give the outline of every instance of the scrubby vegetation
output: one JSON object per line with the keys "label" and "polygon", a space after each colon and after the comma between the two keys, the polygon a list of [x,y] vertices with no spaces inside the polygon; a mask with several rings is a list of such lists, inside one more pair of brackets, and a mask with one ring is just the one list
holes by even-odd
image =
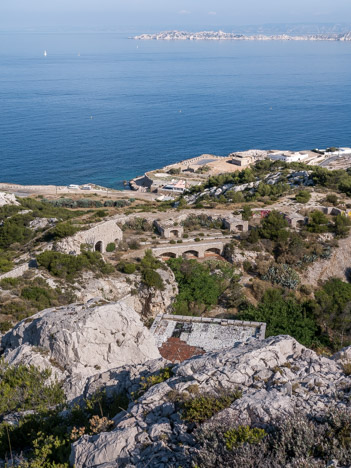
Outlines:
{"label": "scrubby vegetation", "polygon": [[256,427],[239,426],[228,429],[228,426],[210,430],[212,431],[199,429],[196,434],[199,449],[195,458],[194,463],[203,468],[211,468],[215,466],[220,466],[224,468],[253,468],[260,467],[279,468],[285,466],[298,467],[325,467],[332,459],[339,466],[349,466],[351,462],[351,440],[349,435],[351,426],[350,412],[332,411],[317,417],[310,417],[297,414],[288,418],[272,421],[269,427],[264,430]]}
{"label": "scrubby vegetation", "polygon": [[187,388],[185,392],[177,392],[171,391],[168,395],[169,400],[175,403],[178,412],[183,420],[189,423],[194,423],[199,424],[205,422],[213,416],[231,405],[231,404],[242,396],[242,392],[238,390],[230,391],[222,389],[215,389],[210,393],[199,393],[198,385],[192,385]]}
{"label": "scrubby vegetation", "polygon": [[78,228],[70,223],[69,222],[65,222],[63,223],[59,223],[51,230],[50,231],[50,237],[51,237],[55,240],[60,240],[60,239],[74,235],[78,230]]}
{"label": "scrubby vegetation", "polygon": [[136,399],[141,397],[145,393],[152,387],[167,380],[173,376],[172,367],[168,366],[155,373],[148,376],[147,377],[141,376],[140,381],[140,388],[132,397]]}
{"label": "scrubby vegetation", "polygon": [[306,203],[311,199],[311,195],[309,191],[307,190],[299,190],[295,196],[296,201],[299,203]]}
{"label": "scrubby vegetation", "polygon": [[64,291],[58,287],[54,289],[50,287],[44,279],[40,277],[33,278],[25,275],[19,278],[7,278],[0,281],[0,287],[11,295],[2,295],[0,306],[1,313],[4,318],[2,321],[4,327],[3,331],[10,328],[11,324],[23,319],[29,317],[39,311],[49,307],[54,307],[71,303],[75,301],[75,296],[68,288]]}
{"label": "scrubby vegetation", "polygon": [[174,273],[179,289],[179,293],[173,305],[174,313],[181,315],[200,315],[207,310],[216,305],[221,301],[233,306],[235,302],[241,302],[242,298],[242,294],[241,289],[238,283],[239,277],[235,272],[233,266],[224,261],[208,261],[204,263],[199,263],[195,260],[178,259],[169,259],[167,263]]}
{"label": "scrubby vegetation", "polygon": [[207,216],[203,214],[196,215],[191,213],[182,223],[186,231],[192,231],[204,229],[204,228],[209,229],[222,229],[222,220],[212,220]]}
{"label": "scrubby vegetation", "polygon": [[70,255],[52,251],[46,251],[38,255],[37,259],[38,265],[45,268],[54,276],[71,280],[79,273],[85,269],[106,274],[112,273],[115,269],[109,264],[104,262],[100,253],[84,250],[80,255]]}
{"label": "scrubby vegetation", "polygon": [[62,198],[64,197],[54,200],[43,200],[47,203],[55,207],[61,207],[73,209],[78,208],[92,208],[113,207],[125,207],[131,204],[132,200],[109,200],[103,201],[91,199],[92,198],[74,200],[69,198]]}
{"label": "scrubby vegetation", "polygon": [[[215,176],[211,176],[204,184],[190,188],[190,193],[199,193],[214,187],[222,187],[228,185],[232,186],[253,183],[257,183],[253,191],[251,186],[241,192],[236,192],[230,188],[223,194],[218,197],[218,201],[222,203],[238,203],[254,201],[276,201],[280,196],[289,194],[294,187],[299,185],[298,175],[296,181],[291,181],[290,177],[292,173],[300,171],[305,171],[308,175],[312,185],[323,187],[334,191],[338,191],[347,195],[351,195],[351,170],[329,170],[325,168],[317,166],[312,168],[304,163],[286,163],[282,161],[272,161],[267,159],[259,161],[252,167],[232,173],[226,173]],[[307,203],[310,198],[310,194],[307,190],[303,189],[296,194],[296,200],[300,203]],[[201,198],[202,201],[210,200],[215,195],[206,193]],[[272,183],[266,183],[268,178],[276,173],[276,180]]]}
{"label": "scrubby vegetation", "polygon": [[153,225],[145,218],[137,217],[133,217],[135,218],[130,219],[122,225],[122,230],[125,231],[129,230],[139,232],[137,233],[148,232],[153,231]]}
{"label": "scrubby vegetation", "polygon": [[60,383],[48,383],[49,371],[41,371],[33,366],[28,367],[22,365],[15,368],[0,362],[1,381],[0,386],[0,418],[13,411],[35,410],[35,413],[23,414],[19,419],[19,424],[12,425],[2,421],[0,425],[0,458],[9,460],[14,455],[25,456],[19,466],[26,468],[69,468],[68,461],[72,442],[84,434],[95,434],[112,429],[111,418],[128,407],[129,400],[125,394],[117,394],[107,398],[106,392],[99,392],[79,406],[65,409],[65,399]]}
{"label": "scrubby vegetation", "polygon": [[151,250],[146,250],[144,257],[141,261],[140,267],[142,276],[142,280],[148,287],[152,287],[158,290],[163,290],[164,286],[163,281],[160,274],[156,270],[163,267],[162,263],[157,259],[153,256]]}

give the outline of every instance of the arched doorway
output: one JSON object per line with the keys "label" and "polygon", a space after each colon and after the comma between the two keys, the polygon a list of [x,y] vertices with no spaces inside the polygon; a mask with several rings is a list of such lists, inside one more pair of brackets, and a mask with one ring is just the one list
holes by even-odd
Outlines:
{"label": "arched doorway", "polygon": [[179,231],[175,229],[173,230],[171,230],[170,233],[170,237],[174,238],[178,238],[179,236]]}
{"label": "arched doorway", "polygon": [[220,255],[221,252],[219,248],[210,248],[205,251],[205,257],[214,256]]}
{"label": "arched doorway", "polygon": [[176,258],[176,254],[171,252],[165,252],[167,253],[162,253],[161,256],[162,260],[167,260],[171,258]]}
{"label": "arched doorway", "polygon": [[184,257],[182,258],[189,259],[197,258],[199,257],[199,253],[197,251],[193,250],[189,250],[189,251],[184,252],[182,256]]}
{"label": "arched doorway", "polygon": [[95,245],[95,251],[97,251],[101,253],[103,253],[103,243],[102,241],[98,241]]}

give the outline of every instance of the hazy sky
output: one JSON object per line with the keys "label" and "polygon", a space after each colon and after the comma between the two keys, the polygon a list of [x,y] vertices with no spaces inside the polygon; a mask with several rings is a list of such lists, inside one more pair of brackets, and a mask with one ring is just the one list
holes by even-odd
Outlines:
{"label": "hazy sky", "polygon": [[351,22],[351,0],[0,0],[0,28],[45,27],[98,27],[137,28],[147,30],[160,30],[171,27],[196,28],[206,25],[216,27],[250,24],[298,22],[310,23],[323,22]]}

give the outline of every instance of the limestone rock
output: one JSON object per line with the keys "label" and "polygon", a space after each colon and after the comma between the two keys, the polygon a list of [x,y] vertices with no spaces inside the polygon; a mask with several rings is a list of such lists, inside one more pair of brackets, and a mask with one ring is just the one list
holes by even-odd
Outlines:
{"label": "limestone rock", "polygon": [[19,204],[16,199],[15,195],[9,193],[1,192],[0,193],[0,207],[7,205],[16,205],[18,206]]}
{"label": "limestone rock", "polygon": [[136,311],[140,313],[145,318],[154,318],[161,313],[170,313],[172,304],[178,292],[178,286],[171,268],[164,269],[158,269],[157,271],[161,276],[164,286],[164,290],[160,291],[154,288],[150,288],[139,281],[138,294],[133,297],[134,301],[133,305]]}
{"label": "limestone rock", "polygon": [[[233,402],[231,406],[211,418],[205,425],[209,428],[219,424],[237,424],[266,423],[276,417],[286,417],[298,410],[303,413],[317,415],[328,408],[350,408],[348,394],[351,384],[351,376],[346,376],[342,368],[335,360],[321,357],[289,336],[279,336],[260,341],[253,340],[243,345],[195,357],[174,367],[172,377],[166,381],[152,387],[138,400],[130,404],[127,412],[122,412],[114,418],[115,426],[111,432],[82,437],[72,446],[71,461],[78,468],[118,467],[127,466],[141,468],[146,466],[161,467],[181,466],[187,468],[191,466],[191,455],[195,449],[191,426],[182,420],[169,396],[170,391],[184,392],[190,386],[196,385],[200,392],[212,392],[217,388],[232,390],[241,389],[242,397]],[[131,369],[112,370],[90,380],[86,388],[87,393],[95,391],[97,385],[111,386],[108,379],[112,376],[112,388],[129,389],[136,381],[139,368],[131,379]],[[146,363],[150,370],[163,364],[161,360]],[[145,365],[139,369],[146,371]]]}
{"label": "limestone rock", "polygon": [[29,227],[34,230],[37,230],[47,228],[47,227],[55,225],[56,222],[58,221],[57,218],[36,218],[29,223]]}
{"label": "limestone rock", "polygon": [[114,303],[100,303],[96,301],[91,301],[86,304],[77,304],[44,310],[31,317],[20,322],[10,331],[2,337],[2,346],[5,352],[5,358],[14,364],[22,362],[29,362],[38,363],[45,367],[50,363],[53,369],[57,368],[66,378],[64,385],[68,399],[72,400],[82,393],[86,379],[95,374],[128,364],[136,365],[160,357],[159,353],[153,338],[148,329],[144,327],[138,314],[128,305],[122,301]]}

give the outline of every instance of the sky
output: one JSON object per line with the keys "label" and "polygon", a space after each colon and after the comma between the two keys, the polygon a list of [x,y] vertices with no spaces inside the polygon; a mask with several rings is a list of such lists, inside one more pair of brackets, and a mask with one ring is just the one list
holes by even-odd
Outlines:
{"label": "sky", "polygon": [[0,0],[0,29],[43,28],[115,28],[137,30],[148,32],[152,30],[157,31],[171,28],[197,30],[203,27],[222,28],[230,29],[238,25],[273,23],[335,23],[351,21],[351,0]]}

